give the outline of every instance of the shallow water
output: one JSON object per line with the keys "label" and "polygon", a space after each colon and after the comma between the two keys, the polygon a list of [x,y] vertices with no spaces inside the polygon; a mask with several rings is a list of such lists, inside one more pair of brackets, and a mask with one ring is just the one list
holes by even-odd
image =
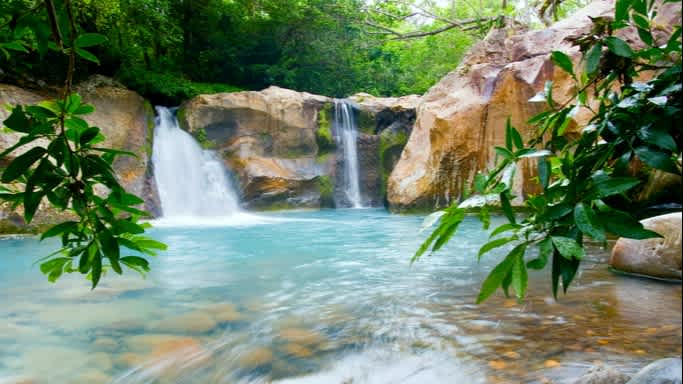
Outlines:
{"label": "shallow water", "polygon": [[549,277],[545,271],[530,275],[530,298],[523,305],[498,295],[480,307],[473,304],[481,282],[497,258],[491,255],[477,265],[474,255],[486,238],[476,220],[465,220],[460,233],[443,251],[410,266],[408,260],[425,234],[417,234],[422,217],[390,215],[380,210],[334,210],[239,216],[227,221],[195,222],[180,228],[177,222],[164,222],[151,233],[170,248],[152,262],[153,271],[145,281],[130,271],[122,277],[108,275],[92,293],[80,275],[64,277],[55,285],[49,284],[32,263],[57,245],[32,238],[6,238],[0,242],[0,377],[31,377],[38,383],[333,383],[465,383],[564,383],[599,361],[632,372],[652,359],[681,354],[681,286],[614,275],[606,271],[604,250],[593,248],[569,294],[556,302],[550,296]]}

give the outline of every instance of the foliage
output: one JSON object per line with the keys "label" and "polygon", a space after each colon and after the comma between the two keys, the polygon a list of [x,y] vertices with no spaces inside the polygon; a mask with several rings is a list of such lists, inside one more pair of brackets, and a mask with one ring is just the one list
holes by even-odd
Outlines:
{"label": "foliage", "polygon": [[[90,59],[95,58],[101,65],[84,58],[80,61],[77,76],[84,78],[93,73],[115,76],[126,86],[137,91],[156,104],[176,105],[197,94],[234,90],[230,85],[242,89],[259,89],[273,85],[337,97],[343,97],[356,92],[366,92],[378,95],[398,95],[424,92],[456,66],[473,42],[483,37],[501,15],[512,17],[519,11],[502,0],[486,0],[473,7],[467,2],[438,3],[419,0],[388,0],[372,3],[359,0],[266,0],[257,2],[246,0],[84,0],[73,3],[74,20],[78,29],[85,33],[97,33],[107,37],[107,45],[92,46]],[[8,62],[1,67],[9,80],[27,75],[53,83],[62,81],[55,74],[67,69],[68,63],[58,52],[49,50],[43,43],[50,34],[49,24],[38,0],[7,0],[0,4],[0,39],[0,52],[12,52]],[[396,40],[367,23],[404,32],[416,28],[429,31],[437,30],[450,19],[482,21],[416,39]],[[437,18],[405,17],[416,5]],[[16,45],[17,40],[29,43]],[[399,17],[385,16],[391,12]]]}
{"label": "foliage", "polygon": [[[657,14],[656,2],[641,0],[618,0],[614,19],[595,18],[592,32],[574,39],[583,54],[583,71],[578,71],[569,57],[560,51],[552,52],[552,61],[575,80],[575,92],[570,100],[558,103],[553,99],[551,82],[546,83],[544,91],[529,101],[547,103],[548,109],[529,120],[537,129],[535,135],[525,143],[517,130],[507,122],[505,147],[496,147],[497,163],[487,174],[478,174],[473,182],[476,195],[443,211],[432,214],[424,221],[427,228],[438,221],[439,225],[416,252],[413,262],[428,250],[437,251],[453,236],[464,217],[466,207],[481,206],[480,217],[486,229],[489,223],[489,206],[499,204],[508,222],[491,231],[491,240],[480,248],[479,258],[494,249],[505,246],[512,248],[484,281],[477,301],[482,302],[502,286],[506,296],[511,286],[520,300],[525,297],[527,289],[527,268],[542,269],[550,262],[553,292],[556,298],[560,282],[565,292],[574,278],[584,255],[584,237],[604,243],[608,234],[630,238],[641,239],[660,236],[643,227],[632,214],[618,209],[619,203],[627,198],[627,193],[642,182],[628,170],[636,160],[654,169],[681,175],[681,27],[677,26],[667,39],[654,35],[652,18]],[[510,205],[513,198],[512,181],[519,162],[536,160],[538,177],[542,192],[523,202],[529,213],[523,219],[517,216]],[[594,112],[590,122],[577,134],[569,129],[573,117],[582,107]],[[641,47],[631,46],[613,33],[627,27],[634,28],[642,41]],[[655,77],[646,82],[633,81],[644,72],[656,70]]]}
{"label": "foliage", "polygon": [[[0,153],[0,159],[14,155],[2,173],[0,181],[4,184],[0,198],[12,202],[15,208],[22,205],[26,222],[30,223],[42,202],[46,202],[59,210],[72,212],[74,219],[60,223],[42,233],[41,238],[60,237],[61,248],[41,260],[40,270],[54,283],[63,273],[79,272],[85,274],[95,289],[103,273],[110,269],[121,275],[123,265],[142,274],[149,271],[149,262],[139,254],[155,255],[155,251],[165,249],[165,245],[143,235],[149,224],[140,224],[138,219],[149,214],[135,207],[143,203],[142,199],[125,191],[116,178],[112,165],[117,156],[136,156],[132,153],[98,146],[105,140],[98,127],[91,126],[82,118],[94,111],[94,106],[83,103],[79,95],[70,91],[77,56],[85,60],[99,62],[89,50],[107,40],[103,35],[79,32],[74,24],[70,1],[65,0],[58,9],[51,0],[46,0],[44,6],[50,25],[50,33],[46,35],[35,34],[36,39],[14,40],[15,46],[29,48],[44,46],[67,57],[69,62],[63,98],[55,100],[47,100],[34,105],[18,105],[11,108],[11,113],[3,123],[6,128],[20,136],[16,144]],[[37,31],[40,27],[29,22],[29,26]],[[122,251],[128,249],[133,255],[122,255]]]}

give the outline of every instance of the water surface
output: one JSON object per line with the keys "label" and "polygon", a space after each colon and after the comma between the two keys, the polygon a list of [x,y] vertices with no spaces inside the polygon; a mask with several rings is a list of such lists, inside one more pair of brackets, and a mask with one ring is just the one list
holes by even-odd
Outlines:
{"label": "water surface", "polygon": [[499,295],[483,305],[473,305],[481,282],[501,255],[488,257],[477,265],[475,253],[487,237],[476,220],[466,220],[458,237],[439,253],[410,266],[409,259],[425,234],[417,234],[423,217],[390,215],[380,210],[334,210],[315,212],[293,212],[241,217],[225,222],[163,223],[151,233],[170,248],[152,262],[153,272],[144,281],[131,271],[122,276],[107,275],[93,292],[79,275],[64,277],[56,284],[49,284],[32,263],[55,248],[56,242],[39,242],[34,238],[4,238],[0,244],[0,377],[31,377],[38,383],[363,383],[381,384],[392,383],[564,383],[595,363],[612,364],[630,373],[653,359],[681,354],[681,286],[614,275],[606,271],[604,250],[593,248],[568,296],[552,300],[548,272],[530,274],[530,297],[523,305]]}

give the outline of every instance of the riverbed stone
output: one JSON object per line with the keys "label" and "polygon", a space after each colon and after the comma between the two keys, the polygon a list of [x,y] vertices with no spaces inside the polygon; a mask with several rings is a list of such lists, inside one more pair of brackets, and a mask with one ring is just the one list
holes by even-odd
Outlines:
{"label": "riverbed stone", "polygon": [[610,367],[602,365],[598,365],[591,368],[572,384],[625,384],[631,377]]}
{"label": "riverbed stone", "polygon": [[641,221],[644,227],[660,234],[664,237],[640,240],[622,238],[618,239],[613,249],[609,263],[614,268],[621,271],[650,277],[681,280],[682,276],[682,260],[681,256],[682,248],[681,242],[682,218],[681,212],[677,212],[645,219]]}
{"label": "riverbed stone", "polygon": [[311,330],[300,328],[287,328],[280,330],[279,335],[280,338],[289,342],[303,345],[308,346],[316,346],[324,342],[326,339],[323,335],[318,332]]}
{"label": "riverbed stone", "polygon": [[257,347],[250,350],[243,354],[239,357],[238,362],[242,368],[253,368],[265,365],[272,363],[274,357],[273,352],[269,349],[265,347]]}
{"label": "riverbed stone", "polygon": [[195,311],[180,315],[163,319],[153,324],[150,328],[155,331],[177,333],[183,334],[188,333],[193,333],[197,334],[206,333],[216,328],[217,324],[216,320],[206,312]]}
{"label": "riverbed stone", "polygon": [[682,380],[682,365],[681,358],[667,358],[658,360],[648,365],[641,370],[625,384],[681,384]]}

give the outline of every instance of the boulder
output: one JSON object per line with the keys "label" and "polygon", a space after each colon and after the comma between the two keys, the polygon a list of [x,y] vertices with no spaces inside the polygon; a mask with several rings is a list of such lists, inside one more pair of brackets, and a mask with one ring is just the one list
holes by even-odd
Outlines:
{"label": "boulder", "polygon": [[[336,178],[344,164],[340,156],[336,156],[336,144],[334,138],[334,100],[326,97],[272,86],[262,91],[255,91],[201,95],[183,104],[178,112],[180,125],[195,136],[204,147],[215,150],[237,177],[243,206],[255,209],[315,207],[334,205]],[[415,114],[416,96],[397,98],[376,98],[364,93],[349,98],[354,102],[354,115],[361,130],[358,143],[362,193],[372,205],[382,204],[383,182],[389,173],[381,169],[380,164],[386,163],[393,167],[392,160],[397,158],[409,134]],[[382,162],[382,140],[385,140],[386,161]],[[386,138],[382,139],[379,134],[386,131]]]}
{"label": "boulder", "polygon": [[[95,106],[95,112],[83,117],[89,124],[99,127],[106,139],[102,146],[134,152],[138,157],[119,157],[113,165],[122,185],[129,191],[145,198],[145,208],[154,214],[158,206],[149,160],[152,146],[153,112],[150,105],[138,94],[126,89],[109,79],[100,76],[96,76],[75,87],[75,91],[80,93],[84,101]],[[65,213],[57,211],[46,203],[42,204],[30,227],[26,226],[22,218],[22,212],[12,210],[5,203],[0,209],[0,232],[15,232],[32,231],[38,226],[50,224],[68,217]],[[0,84],[0,105],[34,104],[46,99],[58,97],[49,91],[41,92],[31,91],[10,85]],[[21,135],[13,132],[5,132],[0,135],[0,152],[16,143]],[[11,154],[12,159],[36,145],[45,145],[44,141],[22,147]],[[3,109],[0,113],[0,120],[4,120],[10,113]]]}
{"label": "boulder", "polygon": [[660,234],[664,237],[640,240],[619,238],[613,248],[609,264],[617,270],[629,273],[658,278],[681,280],[682,276],[681,244],[682,218],[681,212],[652,217],[641,221],[645,228],[650,229]]}
{"label": "boulder", "polygon": [[681,384],[682,380],[682,365],[681,358],[667,358],[658,360],[650,364],[641,370],[625,384]]}
{"label": "boulder", "polygon": [[[529,103],[529,99],[542,90],[546,81],[553,80],[553,97],[559,101],[567,100],[572,93],[573,81],[567,74],[552,63],[550,55],[553,50],[560,50],[568,54],[576,64],[582,54],[565,38],[589,32],[592,26],[589,17],[612,16],[614,3],[610,1],[595,1],[571,16],[545,29],[523,32],[512,27],[492,30],[486,38],[475,46],[455,70],[447,75],[425,94],[418,105],[415,126],[403,152],[388,181],[388,203],[393,210],[430,209],[449,205],[453,201],[459,201],[477,172],[491,167],[495,159],[494,146],[504,146],[506,120],[510,117],[512,123],[526,139],[532,135],[534,129],[526,123],[528,119],[544,109],[544,103]],[[534,179],[535,166],[529,161],[520,165],[512,189],[520,199],[540,190]],[[668,18],[661,25],[680,24],[680,3],[659,15]],[[589,117],[590,113],[585,107],[573,118],[577,123],[567,129],[573,130]],[[634,42],[632,31],[624,31],[627,42]]]}
{"label": "boulder", "polygon": [[624,374],[610,367],[602,366],[596,366],[591,368],[582,376],[572,384],[625,384],[630,378],[630,376]]}

